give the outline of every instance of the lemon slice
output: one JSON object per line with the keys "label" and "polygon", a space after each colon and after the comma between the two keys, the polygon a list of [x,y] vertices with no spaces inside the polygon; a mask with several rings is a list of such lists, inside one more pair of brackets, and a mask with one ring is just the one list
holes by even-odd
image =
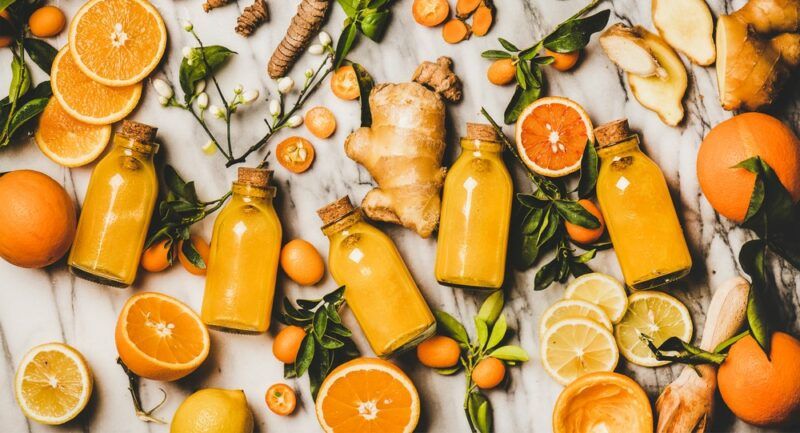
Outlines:
{"label": "lemon slice", "polygon": [[588,319],[580,318],[569,318],[555,323],[546,331],[541,341],[541,355],[544,368],[560,384],[565,385],[586,374],[601,371],[610,372],[614,370],[619,358],[619,352],[613,336],[610,331],[598,323]]}
{"label": "lemon slice", "polygon": [[90,370],[82,355],[74,349],[62,343],[49,343],[34,347],[23,358],[15,377],[15,395],[18,403],[25,416],[40,423],[52,425],[60,425],[75,418],[86,406],[92,392],[93,382]]}
{"label": "lemon slice", "polygon": [[565,294],[565,299],[577,299],[587,301],[598,306],[605,312],[612,323],[618,323],[622,318],[625,313],[627,306],[627,294],[621,283],[612,277],[601,273],[589,273],[581,276],[572,281],[567,288]]}
{"label": "lemon slice", "polygon": [[662,292],[652,291],[636,292],[628,298],[628,311],[615,328],[615,338],[624,357],[634,364],[650,367],[665,365],[670,362],[657,360],[645,343],[641,340],[640,335],[644,334],[653,339],[655,346],[659,345],[669,338],[675,336],[689,342],[693,333],[693,326],[691,317],[687,307],[675,298]]}
{"label": "lemon slice", "polygon": [[546,310],[541,319],[539,334],[541,338],[551,326],[559,321],[569,318],[584,318],[592,320],[600,324],[608,330],[612,332],[612,325],[607,315],[602,309],[595,305],[586,301],[574,299],[567,299],[556,302]]}

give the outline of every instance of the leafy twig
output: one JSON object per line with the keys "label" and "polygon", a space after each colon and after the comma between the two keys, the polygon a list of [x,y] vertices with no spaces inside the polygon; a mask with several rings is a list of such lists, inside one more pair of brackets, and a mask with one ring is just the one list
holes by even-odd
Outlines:
{"label": "leafy twig", "polygon": [[166,422],[153,416],[153,413],[163,406],[167,399],[167,393],[161,388],[159,388],[163,395],[162,400],[151,409],[147,411],[143,409],[139,393],[139,382],[140,378],[125,365],[120,358],[117,358],[117,362],[121,367],[127,376],[129,383],[128,389],[132,398],[136,416],[141,420],[147,422],[152,422],[160,424],[166,424]]}
{"label": "leafy twig", "polygon": [[347,17],[344,23],[344,27],[337,42],[334,59],[334,69],[338,69],[346,60],[348,54],[356,42],[358,35],[362,34],[372,40],[378,42],[384,34],[389,21],[391,0],[338,0],[338,4],[341,6]]}

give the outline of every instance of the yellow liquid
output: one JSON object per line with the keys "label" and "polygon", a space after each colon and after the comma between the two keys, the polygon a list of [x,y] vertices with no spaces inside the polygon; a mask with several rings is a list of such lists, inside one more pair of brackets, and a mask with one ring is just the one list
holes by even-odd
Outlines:
{"label": "yellow liquid", "polygon": [[609,234],[627,284],[634,289],[648,289],[672,282],[688,274],[692,261],[665,179],[659,167],[638,148],[638,138],[634,137],[625,141],[598,151],[601,161],[597,185],[597,195],[602,213],[608,228]]}
{"label": "yellow liquid", "polygon": [[232,198],[215,220],[211,243],[205,290],[200,318],[208,325],[237,332],[262,333],[268,329],[273,301],[282,235],[282,227],[272,204],[273,189],[265,190],[234,183]]}
{"label": "yellow liquid", "polygon": [[78,224],[76,236],[68,261],[71,270],[78,276],[109,285],[125,287],[134,282],[158,192],[158,183],[152,159],[155,147],[143,148],[141,144],[120,136],[114,136],[115,148],[99,162],[92,173]]}
{"label": "yellow liquid", "polygon": [[485,141],[462,139],[462,153],[448,173],[444,186],[442,210],[439,229],[435,274],[438,281],[443,284],[457,286],[496,289],[501,287],[504,279],[508,237],[513,193],[513,184],[509,173],[501,157],[502,144]]}
{"label": "yellow liquid", "polygon": [[329,269],[336,283],[345,286],[345,298],[375,354],[381,357],[386,357],[400,350],[408,348],[422,341],[435,332],[435,320],[403,260],[391,239],[381,231],[361,220],[360,214],[355,213],[323,229],[330,240]]}

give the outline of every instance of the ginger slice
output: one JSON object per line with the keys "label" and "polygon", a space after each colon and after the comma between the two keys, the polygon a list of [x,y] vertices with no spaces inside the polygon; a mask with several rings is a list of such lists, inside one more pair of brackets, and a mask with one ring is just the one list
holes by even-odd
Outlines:
{"label": "ginger slice", "polygon": [[666,72],[658,62],[645,40],[644,29],[640,27],[629,28],[621,24],[615,24],[608,29],[600,36],[599,41],[608,58],[625,72],[643,77],[657,76],[662,77],[666,76]]}
{"label": "ginger slice", "polygon": [[652,0],[652,16],[653,22],[661,37],[674,49],[686,55],[693,63],[704,66],[712,65],[716,58],[716,53],[713,36],[714,26],[713,18],[708,6],[704,0]]}

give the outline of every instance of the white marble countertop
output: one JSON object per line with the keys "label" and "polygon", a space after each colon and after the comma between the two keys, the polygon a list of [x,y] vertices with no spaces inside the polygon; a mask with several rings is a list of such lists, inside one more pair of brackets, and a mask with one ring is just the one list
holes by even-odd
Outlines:
{"label": "white marble countertop", "polygon": [[[7,432],[168,432],[168,426],[142,423],[134,416],[125,376],[116,363],[113,329],[119,311],[128,296],[145,290],[169,293],[199,310],[205,281],[176,266],[160,274],[142,274],[132,288],[123,290],[97,285],[71,276],[62,262],[42,270],[20,269],[0,260],[0,430]],[[700,141],[710,127],[732,115],[718,107],[714,69],[691,66],[686,121],[678,128],[667,127],[629,96],[624,78],[601,52],[594,37],[576,71],[567,73],[546,72],[547,94],[568,96],[582,104],[597,125],[624,116],[643,136],[645,150],[659,163],[670,182],[694,257],[694,269],[686,281],[669,289],[692,310],[696,329],[702,329],[704,309],[715,286],[739,271],[735,256],[749,234],[716,214],[701,195],[695,175],[695,157]],[[484,49],[495,48],[498,36],[526,46],[585,4],[583,0],[496,0],[497,23],[488,36],[450,46],[441,41],[440,30],[417,26],[410,14],[411,0],[397,0],[388,33],[380,47],[366,40],[349,57],[365,65],[377,81],[407,81],[418,62],[446,55],[455,59],[455,70],[465,83],[464,101],[449,108],[449,159],[455,152],[457,136],[465,133],[465,121],[480,121],[479,110],[483,105],[499,119],[513,89],[490,86],[484,76],[489,63],[478,55]],[[147,406],[158,400],[163,387],[170,397],[158,414],[168,419],[186,395],[202,387],[243,388],[254,412],[259,432],[319,432],[306,379],[287,381],[301,392],[299,410],[291,417],[279,417],[268,411],[263,401],[265,388],[282,379],[282,365],[271,355],[271,342],[278,325],[268,333],[260,336],[229,335],[211,331],[212,347],[208,360],[197,372],[173,384],[143,380],[142,393]],[[301,176],[276,167],[277,204],[287,240],[299,236],[311,242],[324,254],[329,249],[314,210],[345,193],[359,201],[372,186],[369,173],[344,155],[342,143],[347,134],[359,125],[358,104],[339,101],[325,85],[307,105],[323,104],[335,110],[339,127],[332,139],[314,141],[318,155],[314,168]],[[182,47],[191,42],[178,23],[190,18],[206,44],[223,44],[238,52],[220,77],[228,90],[238,83],[266,94],[275,87],[265,74],[265,64],[294,12],[296,0],[268,0],[272,20],[247,40],[232,32],[237,15],[249,2],[234,3],[205,15],[198,0],[153,0],[167,23],[170,38],[168,55],[158,73],[176,82]],[[562,296],[563,288],[557,284],[542,292],[532,291],[534,270],[515,273],[509,282],[506,312],[522,346],[532,355],[532,361],[510,369],[509,388],[490,392],[497,432],[549,432],[552,407],[562,387],[546,374],[540,364],[536,326],[543,310]],[[49,341],[63,341],[79,349],[87,357],[95,376],[95,392],[89,407],[77,420],[60,427],[48,427],[26,420],[14,401],[12,386],[15,367],[30,347]],[[161,108],[150,85],[132,118],[158,127],[163,157],[185,177],[196,181],[201,198],[212,199],[227,191],[236,169],[224,169],[222,155],[205,155],[200,149],[207,139],[185,111]],[[418,365],[410,354],[395,359],[415,381],[424,406],[419,431],[436,432],[469,431],[461,407],[464,390],[463,376],[444,377]],[[468,327],[483,296],[438,285],[433,277],[434,240],[425,240],[399,227],[385,227],[400,249],[432,308],[442,309],[462,319]],[[77,201],[82,203],[92,166],[69,170],[58,166],[42,155],[32,140],[22,139],[0,153],[0,172],[24,168],[40,170],[60,181]],[[800,327],[797,318],[800,274],[776,260],[771,266],[784,301],[779,311],[796,334]],[[240,150],[261,136],[266,103],[262,100],[237,117],[233,133]],[[621,364],[619,370],[633,376],[653,398],[680,370],[681,366],[651,369]],[[651,27],[649,1],[615,0],[599,7],[612,9],[612,20]],[[301,288],[282,276],[278,296],[315,297],[336,287],[328,275],[317,287]],[[774,112],[797,128],[800,117],[797,87]],[[751,432],[757,430],[735,421],[721,404],[713,431]],[[621,276],[613,253],[606,251],[590,263],[594,269]],[[0,89],[8,84],[10,53],[0,49]],[[345,16],[337,5],[325,28],[335,37]],[[319,59],[306,55],[292,72],[296,78]],[[735,8],[727,1],[709,0],[716,15]],[[56,0],[70,15],[83,3],[78,0]],[[209,239],[213,217],[193,228]],[[64,33],[50,42],[60,48],[66,41]],[[356,331],[362,352],[371,353]],[[346,315],[347,323],[357,331],[353,317]],[[35,70],[36,83],[46,77]],[[311,137],[304,128],[295,132]]]}

